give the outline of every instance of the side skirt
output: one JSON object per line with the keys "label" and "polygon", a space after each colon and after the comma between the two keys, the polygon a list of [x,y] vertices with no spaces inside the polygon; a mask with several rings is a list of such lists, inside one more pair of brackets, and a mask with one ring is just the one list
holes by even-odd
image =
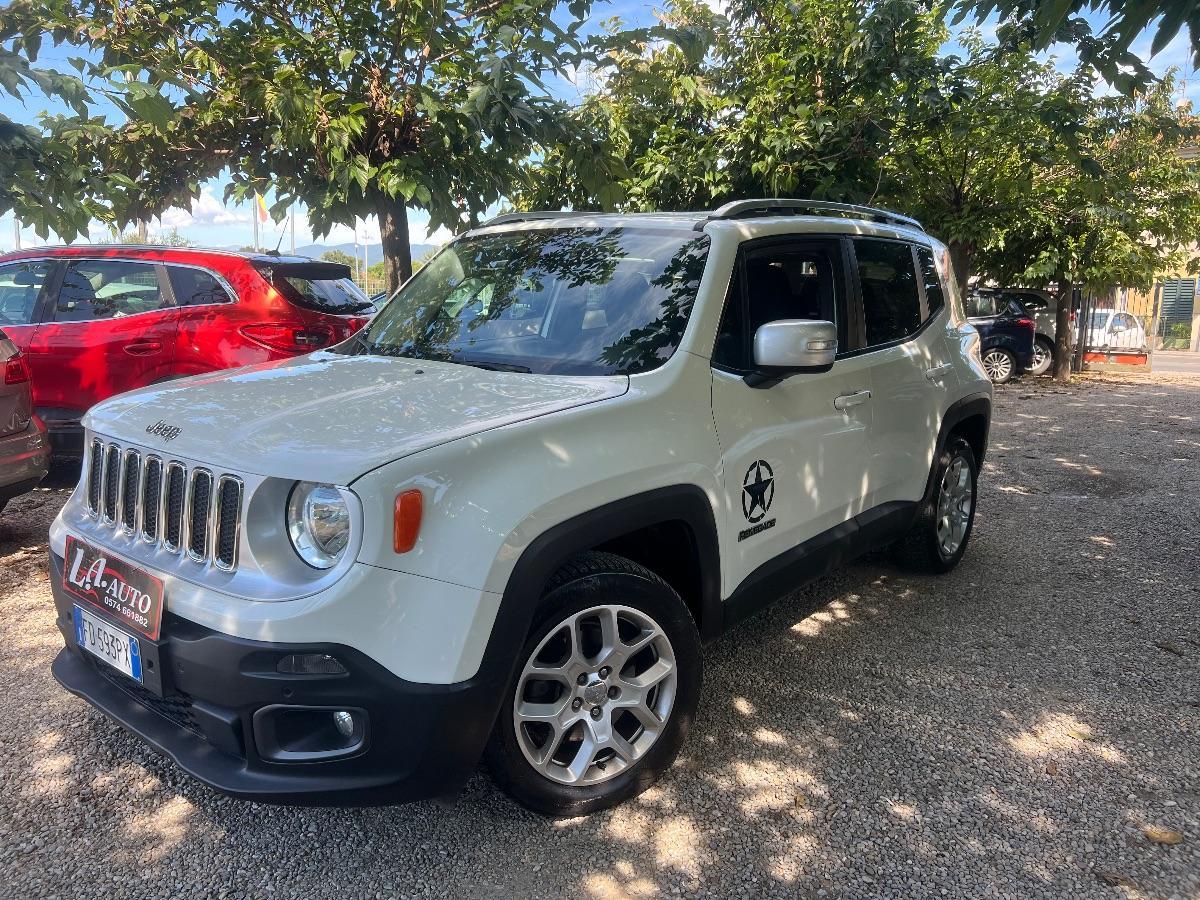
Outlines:
{"label": "side skirt", "polygon": [[820,534],[763,564],[746,577],[724,603],[723,627],[727,629],[791,593],[868,552],[884,547],[904,534],[918,511],[920,503],[895,501],[874,508]]}

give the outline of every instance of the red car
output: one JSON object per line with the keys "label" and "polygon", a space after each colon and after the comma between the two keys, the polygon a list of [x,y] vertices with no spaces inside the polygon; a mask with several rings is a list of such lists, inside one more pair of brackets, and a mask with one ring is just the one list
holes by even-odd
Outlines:
{"label": "red car", "polygon": [[0,327],[23,352],[33,372],[35,410],[49,428],[55,452],[79,453],[82,446],[81,416],[94,404],[119,393],[176,378],[294,356],[341,342],[367,322],[375,307],[351,281],[348,266],[300,257],[164,247],[86,245],[33,249],[0,256]]}

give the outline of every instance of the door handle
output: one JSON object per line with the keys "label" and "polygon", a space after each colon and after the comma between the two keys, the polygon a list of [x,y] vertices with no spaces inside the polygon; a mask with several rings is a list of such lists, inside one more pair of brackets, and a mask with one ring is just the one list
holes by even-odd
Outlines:
{"label": "door handle", "polygon": [[148,355],[160,352],[163,347],[162,343],[158,341],[138,341],[125,345],[123,349],[126,353],[132,355]]}
{"label": "door handle", "polygon": [[870,390],[861,390],[855,392],[839,395],[833,399],[833,404],[836,410],[844,410],[864,403],[871,398],[872,394]]}
{"label": "door handle", "polygon": [[938,381],[953,370],[952,364],[944,364],[927,369],[925,375],[926,379],[932,382]]}

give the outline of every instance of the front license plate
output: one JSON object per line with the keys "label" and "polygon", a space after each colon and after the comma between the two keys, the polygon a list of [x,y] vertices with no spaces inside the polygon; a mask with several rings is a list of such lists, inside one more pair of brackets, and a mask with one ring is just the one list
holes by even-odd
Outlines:
{"label": "front license plate", "polygon": [[80,647],[137,681],[142,682],[142,667],[139,642],[136,638],[116,628],[78,606],[73,606],[73,612],[77,641]]}
{"label": "front license plate", "polygon": [[68,534],[63,581],[65,590],[103,611],[126,626],[152,640],[158,639],[161,622],[164,592],[162,580],[145,571]]}

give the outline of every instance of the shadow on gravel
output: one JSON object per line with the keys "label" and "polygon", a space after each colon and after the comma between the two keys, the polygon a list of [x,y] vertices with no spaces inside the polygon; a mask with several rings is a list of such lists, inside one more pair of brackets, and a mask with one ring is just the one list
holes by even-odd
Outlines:
{"label": "shadow on gravel", "polygon": [[[1200,779],[1196,749],[1200,744],[1200,636],[1195,617],[1196,490],[1182,492],[1177,518],[1164,518],[1144,494],[1070,493],[1059,479],[1076,464],[1107,473],[1142,466],[1144,479],[1183,477],[1170,439],[1134,447],[1129,441],[1180,410],[1123,388],[1107,394],[1085,390],[1060,397],[1054,412],[1027,412],[1016,390],[1002,393],[973,544],[961,568],[942,578],[912,577],[872,557],[810,587],[739,627],[708,649],[702,707],[680,761],[657,786],[632,803],[585,819],[549,821],[514,806],[480,775],[453,804],[352,810],[273,808],[227,800],[205,789],[26,667],[18,646],[0,651],[0,678],[28,686],[24,703],[39,708],[37,762],[27,779],[5,781],[0,835],[14,852],[0,851],[0,876],[33,866],[121,878],[127,896],[362,897],[649,897],[1152,896],[1200,894]],[[50,846],[20,835],[22,819],[63,810]],[[1116,432],[1106,404],[1128,405]],[[48,661],[40,639],[26,649],[43,667]],[[43,619],[6,632],[9,638],[45,626]],[[1193,557],[1180,557],[1179,542],[1191,540]]]}

